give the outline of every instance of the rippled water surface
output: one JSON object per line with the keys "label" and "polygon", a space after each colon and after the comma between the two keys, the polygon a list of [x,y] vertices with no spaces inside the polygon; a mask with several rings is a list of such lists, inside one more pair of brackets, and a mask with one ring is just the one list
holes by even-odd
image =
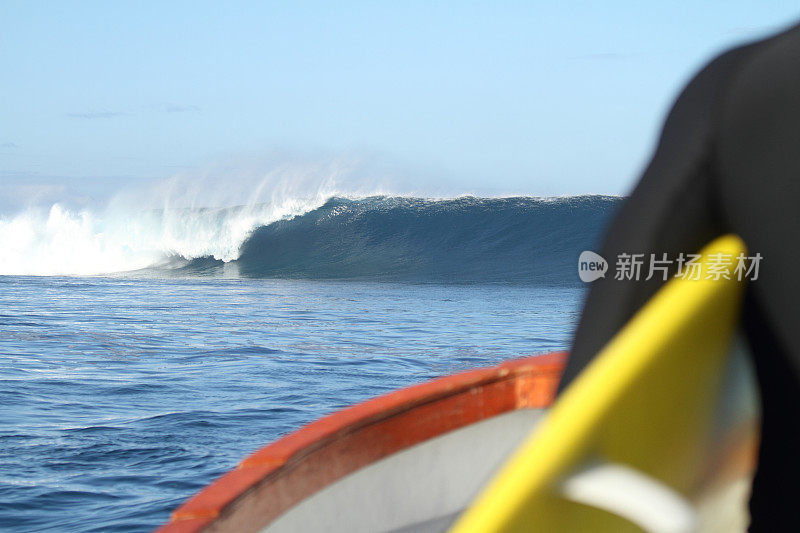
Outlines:
{"label": "rippled water surface", "polygon": [[467,368],[491,365],[505,359],[566,348],[583,294],[579,288],[488,285],[443,285],[265,280],[0,277],[0,528],[4,531],[149,531],[164,521],[175,506],[238,462],[247,453],[324,414],[381,393]]}

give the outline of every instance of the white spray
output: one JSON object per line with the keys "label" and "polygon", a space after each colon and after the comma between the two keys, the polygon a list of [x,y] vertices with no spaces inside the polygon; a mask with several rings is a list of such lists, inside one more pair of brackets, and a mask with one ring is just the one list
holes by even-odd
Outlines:
{"label": "white spray", "polygon": [[46,208],[31,208],[10,217],[0,218],[0,275],[90,275],[130,271],[162,264],[176,257],[187,259],[209,256],[227,262],[237,258],[242,244],[256,227],[304,213],[321,206],[331,195],[364,196],[368,185],[370,194],[381,193],[374,186],[348,178],[348,187],[342,188],[342,179],[351,169],[341,161],[320,163],[288,163],[273,165],[268,172],[219,167],[210,168],[200,175],[192,174],[178,175],[144,191],[129,191],[118,194],[104,208],[75,210],[57,203]]}

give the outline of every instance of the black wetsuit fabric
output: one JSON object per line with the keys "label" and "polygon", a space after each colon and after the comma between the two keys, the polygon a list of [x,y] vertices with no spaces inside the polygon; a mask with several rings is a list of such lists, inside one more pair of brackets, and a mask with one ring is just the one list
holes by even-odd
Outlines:
{"label": "black wetsuit fabric", "polygon": [[560,388],[566,386],[664,282],[656,276],[649,281],[617,280],[611,271],[618,254],[667,254],[693,253],[717,236],[731,232],[742,236],[750,255],[762,254],[758,279],[747,284],[742,325],[753,355],[762,401],[762,438],[751,500],[751,531],[797,531],[800,470],[800,205],[800,25],[772,37],[728,51],[709,63],[685,88],[667,117],[657,148],[639,183],[613,219],[600,254],[609,261],[610,275],[592,283]]}

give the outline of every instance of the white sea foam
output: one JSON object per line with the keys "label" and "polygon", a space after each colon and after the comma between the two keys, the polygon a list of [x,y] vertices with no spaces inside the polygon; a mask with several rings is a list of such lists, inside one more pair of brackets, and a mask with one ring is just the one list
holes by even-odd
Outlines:
{"label": "white sea foam", "polygon": [[237,258],[242,244],[255,228],[285,218],[301,214],[317,208],[333,195],[357,195],[364,190],[364,183],[341,187],[342,177],[347,171],[341,163],[279,165],[265,173],[247,172],[237,169],[211,169],[200,175],[178,175],[143,191],[128,190],[120,193],[104,206],[90,209],[76,209],[57,203],[44,207],[29,208],[16,214],[0,218],[0,275],[90,275],[131,271],[164,263],[176,257],[187,259],[210,256],[226,262]]}

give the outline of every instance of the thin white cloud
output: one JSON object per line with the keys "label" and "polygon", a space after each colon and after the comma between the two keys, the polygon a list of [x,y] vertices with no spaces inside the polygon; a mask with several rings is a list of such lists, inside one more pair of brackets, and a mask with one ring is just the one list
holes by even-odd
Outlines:
{"label": "thin white cloud", "polygon": [[189,113],[199,113],[201,110],[199,106],[190,104],[162,103],[140,108],[135,111],[92,110],[84,112],[71,112],[66,114],[69,118],[88,119],[109,119],[130,114],[135,114],[143,112],[151,112],[172,114]]}
{"label": "thin white cloud", "polygon": [[90,112],[71,113],[67,113],[67,116],[72,118],[89,119],[106,119],[113,118],[119,116],[124,115],[124,113],[115,111],[88,111]]}
{"label": "thin white cloud", "polygon": [[570,56],[570,59],[587,60],[621,60],[630,58],[634,56],[634,54],[628,53],[604,52],[600,52],[596,53],[590,53],[572,56]]}
{"label": "thin white cloud", "polygon": [[163,112],[168,113],[192,113],[199,112],[200,110],[199,106],[193,105],[180,104],[168,103],[157,106],[157,109]]}

